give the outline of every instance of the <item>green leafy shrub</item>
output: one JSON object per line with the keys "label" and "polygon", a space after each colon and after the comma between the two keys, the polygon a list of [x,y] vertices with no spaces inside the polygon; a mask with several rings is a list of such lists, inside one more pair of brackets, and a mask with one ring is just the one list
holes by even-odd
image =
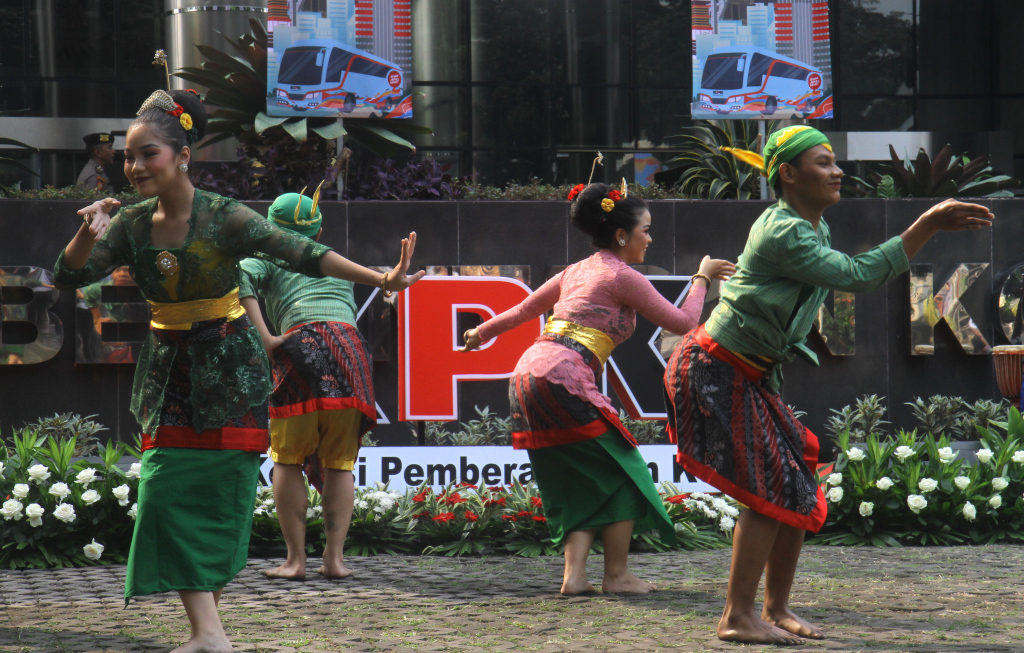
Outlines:
{"label": "green leafy shrub", "polygon": [[863,445],[851,444],[846,431],[839,434],[838,443],[842,450],[830,475],[824,480],[829,512],[825,527],[812,541],[823,544],[897,546],[908,544],[939,545],[1024,541],[1024,422],[1016,408],[1010,408],[1006,423],[990,422],[992,428],[978,427],[982,448],[976,453],[977,461],[969,466],[954,452],[947,438],[900,431],[893,438],[870,434]]}
{"label": "green leafy shrub", "polygon": [[79,566],[125,562],[129,550],[138,493],[140,464],[133,464],[126,472],[118,465],[126,454],[138,456],[138,452],[121,443],[100,444],[96,447],[100,462],[73,461],[78,443],[76,437],[43,435],[30,427],[14,433],[10,446],[0,441],[0,498],[3,502],[0,512],[0,568],[33,568]]}

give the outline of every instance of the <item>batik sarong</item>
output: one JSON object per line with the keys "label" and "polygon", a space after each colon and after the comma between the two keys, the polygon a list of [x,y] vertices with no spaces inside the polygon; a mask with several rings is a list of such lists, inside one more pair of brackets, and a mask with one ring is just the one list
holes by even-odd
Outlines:
{"label": "batik sarong", "polygon": [[[356,327],[342,322],[312,322],[292,328],[289,333],[297,332],[274,351],[273,362],[274,390],[270,399],[270,416],[274,419],[281,419],[323,410],[357,409],[363,414],[358,434],[359,439],[376,425],[376,412],[372,378],[371,360],[365,341]],[[322,489],[324,471],[319,457],[315,453],[306,458],[304,469],[308,479],[318,490]]]}
{"label": "batik sarong", "polygon": [[[513,431],[512,438],[515,449],[534,449],[594,438],[611,429],[618,431],[632,446],[636,447],[636,440],[613,411],[604,409],[574,394],[560,384],[529,373],[514,374],[510,381],[509,394]],[[602,366],[597,356],[583,345],[565,336],[546,334],[539,337],[538,341],[556,342],[580,354],[582,361],[594,374],[595,385],[600,378]]]}
{"label": "batik sarong", "polygon": [[816,532],[823,525],[827,511],[824,495],[817,483],[815,473],[819,448],[817,437],[799,422],[777,393],[771,393],[761,383],[763,374],[734,353],[718,345],[701,326],[684,337],[668,362],[664,379],[670,439],[678,444],[677,460],[686,470],[754,510],[788,525]]}

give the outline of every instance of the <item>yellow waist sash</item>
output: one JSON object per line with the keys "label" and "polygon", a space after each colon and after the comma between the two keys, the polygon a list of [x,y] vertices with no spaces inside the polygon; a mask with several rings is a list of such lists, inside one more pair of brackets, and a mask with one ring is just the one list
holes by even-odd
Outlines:
{"label": "yellow waist sash", "polygon": [[213,299],[207,299],[173,303],[162,303],[149,301],[151,309],[151,327],[156,329],[175,330],[190,330],[193,323],[222,318],[233,320],[246,314],[239,302],[239,291],[237,287],[222,297]]}
{"label": "yellow waist sash", "polygon": [[598,357],[602,365],[605,364],[615,346],[611,338],[602,331],[552,316],[546,324],[543,333],[564,336],[576,341],[584,346]]}

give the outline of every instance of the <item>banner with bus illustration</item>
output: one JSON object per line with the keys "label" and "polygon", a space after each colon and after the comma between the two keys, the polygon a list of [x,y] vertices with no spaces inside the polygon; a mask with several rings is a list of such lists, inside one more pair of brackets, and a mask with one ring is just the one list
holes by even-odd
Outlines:
{"label": "banner with bus illustration", "polygon": [[267,113],[272,116],[412,118],[411,87],[411,0],[268,0],[268,30],[270,42],[268,50]]}
{"label": "banner with bus illustration", "polygon": [[828,2],[824,0],[768,0],[752,3],[746,0],[692,0],[693,89],[692,114],[694,119],[739,118],[832,118],[832,73]]}

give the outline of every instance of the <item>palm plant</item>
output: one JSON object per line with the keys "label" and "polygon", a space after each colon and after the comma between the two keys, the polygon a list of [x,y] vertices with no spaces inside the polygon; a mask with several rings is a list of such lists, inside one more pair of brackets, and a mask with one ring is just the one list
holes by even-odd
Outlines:
{"label": "palm plant", "polygon": [[[203,101],[216,107],[211,113],[208,132],[211,136],[202,147],[231,138],[239,138],[244,156],[239,173],[245,179],[239,184],[250,199],[269,198],[276,194],[306,186],[314,187],[322,180],[335,181],[344,163],[335,158],[335,140],[342,137],[360,142],[382,158],[392,156],[402,150],[415,151],[416,147],[404,135],[431,133],[430,129],[404,121],[375,119],[371,118],[347,121],[344,126],[334,118],[287,118],[266,115],[267,33],[259,20],[249,19],[250,32],[235,39],[224,36],[232,51],[227,52],[208,45],[195,45],[205,59],[199,68],[187,67],[173,74],[181,79],[205,86],[208,90]],[[204,187],[220,191],[216,181],[210,178]]]}
{"label": "palm plant", "polygon": [[894,148],[890,145],[891,164],[878,170],[871,170],[866,179],[851,176],[846,178],[853,184],[844,185],[844,190],[853,197],[1012,197],[1013,193],[1009,189],[1019,186],[1019,181],[1004,175],[993,175],[989,154],[971,160],[965,155],[954,156],[951,146],[946,144],[932,161],[924,148],[920,149],[915,159],[904,162],[898,156]]}
{"label": "palm plant", "polygon": [[[730,148],[757,152],[761,150],[756,121],[741,120],[713,121],[697,120],[694,126],[685,128],[686,133],[671,138],[682,143],[684,153],[669,162],[667,168],[681,168],[683,172],[675,188],[688,197],[699,199],[751,199],[759,196],[759,171],[755,166],[737,159],[721,148]],[[776,122],[771,120],[766,126],[768,134],[774,130]]]}

